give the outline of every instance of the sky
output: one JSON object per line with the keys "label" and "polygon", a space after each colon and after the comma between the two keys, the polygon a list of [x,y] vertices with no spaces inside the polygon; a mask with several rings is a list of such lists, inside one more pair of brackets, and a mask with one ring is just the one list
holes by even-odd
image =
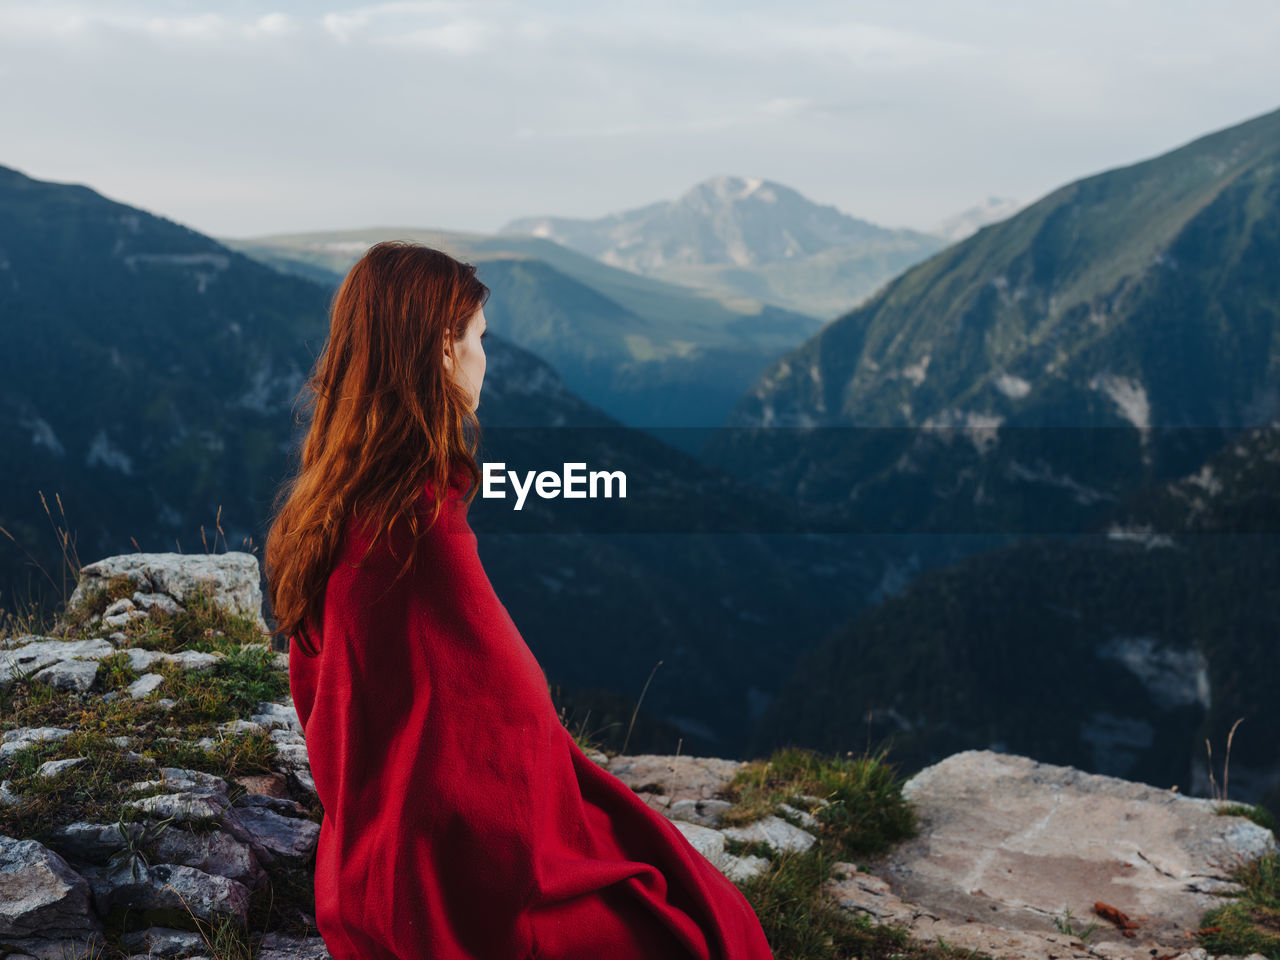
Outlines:
{"label": "sky", "polygon": [[1203,135],[1280,107],[1280,3],[1227,0],[1214,5],[1173,0],[894,0],[863,2],[645,0],[641,3],[480,0],[376,3],[161,0],[0,0],[0,163],[38,179],[87,184],[105,195],[219,237],[385,225],[491,232],[518,216],[596,217],[675,197],[712,175],[731,174],[779,181],[813,200],[877,223],[925,230],[992,195],[1029,202],[1070,180],[1157,155]]}

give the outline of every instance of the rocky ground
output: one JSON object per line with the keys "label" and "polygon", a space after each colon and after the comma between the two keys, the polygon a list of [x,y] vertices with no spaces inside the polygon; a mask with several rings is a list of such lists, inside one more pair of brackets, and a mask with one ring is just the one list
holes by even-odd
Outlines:
{"label": "rocky ground", "polygon": [[[1221,803],[1009,755],[972,751],[955,755],[911,778],[902,790],[920,817],[920,834],[873,861],[841,864],[824,888],[845,910],[906,928],[918,940],[1007,958],[1208,959],[1195,938],[1201,915],[1233,889],[1231,865],[1274,849],[1273,834],[1244,817],[1220,815]],[[161,765],[143,753],[154,740],[120,735],[111,741],[142,776],[119,786],[136,814],[118,823],[71,821],[45,832],[44,840],[0,835],[0,958],[15,960],[92,956],[96,945],[115,940],[106,956],[217,956],[219,951],[191,921],[229,914],[247,919],[252,896],[286,868],[305,871],[313,860],[320,826],[302,733],[288,694],[219,724],[216,734],[192,741],[200,750],[218,750],[224,738],[268,737],[272,770],[227,778],[189,767]],[[257,559],[249,554],[133,554],[86,566],[67,613],[104,600],[94,587],[128,578],[132,586],[85,621],[84,636],[11,635],[0,645],[0,691],[19,681],[40,683],[77,698],[129,697],[164,710],[174,671],[211,671],[228,653],[193,650],[161,651],[137,644],[136,621],[181,610],[198,586],[224,608],[262,624]],[[739,882],[770,868],[764,853],[807,849],[815,842],[813,813],[782,803],[772,814],[745,825],[724,826],[725,789],[743,763],[729,760],[681,756],[590,755],[674,823],[724,873]],[[22,752],[72,737],[69,726],[16,726],[0,717],[0,803],[16,809],[27,801],[19,786],[35,777],[57,777],[95,758],[62,756],[18,777]],[[257,956],[269,960],[328,957],[320,937],[276,930],[262,937]],[[103,692],[100,670],[120,654],[129,662],[129,685]],[[287,671],[287,655],[274,654],[275,669]],[[749,842],[757,855],[729,853]]]}

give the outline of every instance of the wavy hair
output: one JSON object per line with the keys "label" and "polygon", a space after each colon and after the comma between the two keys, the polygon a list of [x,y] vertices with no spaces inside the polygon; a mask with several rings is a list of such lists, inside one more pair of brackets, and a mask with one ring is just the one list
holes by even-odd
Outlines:
{"label": "wavy hair", "polygon": [[[339,552],[347,519],[358,511],[375,532],[362,561],[398,519],[405,519],[415,540],[421,535],[415,505],[428,482],[435,494],[428,530],[436,522],[454,470],[463,469],[472,477],[466,503],[475,497],[481,475],[474,458],[481,432],[466,389],[451,378],[443,361],[491,293],[476,275],[476,268],[435,249],[406,240],[373,244],[350,270],[331,300],[329,338],[300,394],[312,414],[295,475],[283,483],[275,498],[271,525],[265,542],[264,563],[276,633],[292,639],[307,656],[318,655],[326,584]],[[396,579],[406,573],[414,555],[410,551]]]}

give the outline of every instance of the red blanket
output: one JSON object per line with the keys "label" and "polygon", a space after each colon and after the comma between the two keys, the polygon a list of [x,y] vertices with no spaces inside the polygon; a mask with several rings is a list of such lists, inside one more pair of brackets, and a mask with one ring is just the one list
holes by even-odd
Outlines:
{"label": "red blanket", "polygon": [[[307,658],[291,643],[290,683],[323,813],[315,870],[316,924],[334,960],[654,960],[761,960],[773,957],[758,920],[740,890],[686,840],[674,825],[583,754],[556,714],[543,671],[495,594],[479,559],[461,495],[462,474],[455,474],[437,525],[417,547],[410,572],[391,584],[412,543],[402,524],[374,551],[359,571],[353,567],[369,542],[351,528],[327,585],[320,657]],[[424,487],[418,514],[425,520],[433,497]]]}

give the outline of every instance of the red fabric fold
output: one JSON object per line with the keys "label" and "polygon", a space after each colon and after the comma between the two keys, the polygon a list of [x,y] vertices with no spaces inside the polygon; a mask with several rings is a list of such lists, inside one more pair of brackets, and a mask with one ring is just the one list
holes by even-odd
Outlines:
{"label": "red fabric fold", "polygon": [[[316,924],[334,960],[628,960],[632,959],[771,960],[772,953],[758,920],[742,893],[665,818],[583,754],[556,714],[544,673],[496,595],[481,565],[460,482],[449,485],[437,525],[414,547],[403,523],[356,569],[369,540],[352,521],[327,587],[319,657],[309,658],[290,645],[290,684],[324,815],[315,862]],[[425,486],[417,511],[424,522],[434,499]],[[408,574],[392,583],[408,551],[415,555]]]}

